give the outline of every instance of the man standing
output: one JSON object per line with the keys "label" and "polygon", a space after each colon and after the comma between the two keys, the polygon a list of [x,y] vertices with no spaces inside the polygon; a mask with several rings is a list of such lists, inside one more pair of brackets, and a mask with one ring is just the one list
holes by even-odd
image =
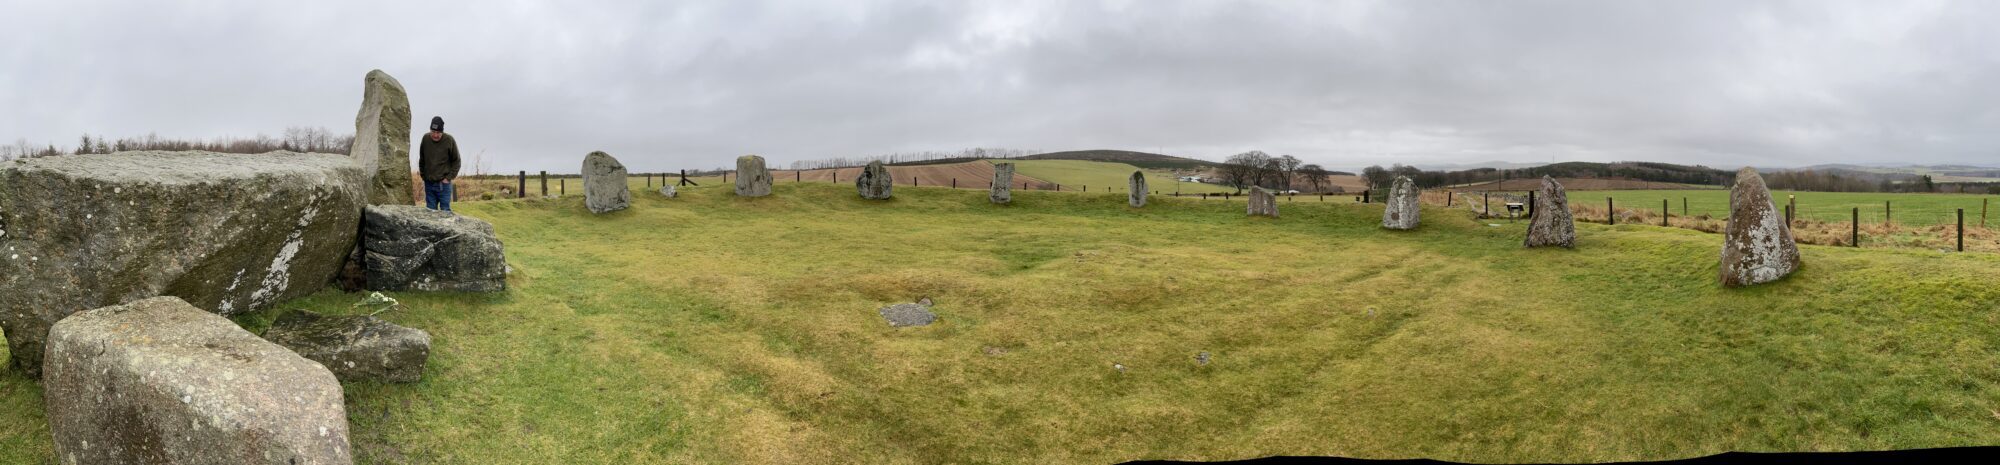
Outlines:
{"label": "man standing", "polygon": [[430,122],[430,132],[422,140],[420,147],[419,170],[425,187],[425,204],[427,208],[435,210],[451,211],[450,205],[453,195],[453,183],[459,172],[461,159],[459,151],[452,136],[443,132],[443,120],[435,115]]}

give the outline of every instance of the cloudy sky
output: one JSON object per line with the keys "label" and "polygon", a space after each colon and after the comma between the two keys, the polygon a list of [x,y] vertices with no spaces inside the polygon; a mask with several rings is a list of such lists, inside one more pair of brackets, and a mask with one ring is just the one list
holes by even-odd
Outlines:
{"label": "cloudy sky", "polygon": [[975,147],[1053,150],[1106,148],[1152,151],[1215,160],[1252,148],[1350,170],[1367,164],[1650,160],[1714,165],[1794,166],[1830,162],[2000,163],[2000,2],[1510,1],[888,1],[378,2],[0,1],[0,139],[71,144],[80,135],[246,136],[308,125],[351,132],[367,70],[382,68],[406,85],[419,123],[441,114],[467,154],[481,153],[495,171],[575,171],[583,153],[604,149],[638,172],[721,166],[739,154],[762,154],[780,167],[791,160]]}

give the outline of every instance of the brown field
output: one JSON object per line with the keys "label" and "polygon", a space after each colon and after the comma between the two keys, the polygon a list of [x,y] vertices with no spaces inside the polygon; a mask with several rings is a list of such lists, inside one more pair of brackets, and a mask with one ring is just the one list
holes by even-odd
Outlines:
{"label": "brown field", "polygon": [[[1624,178],[1555,178],[1567,190],[1575,191],[1586,190],[1642,190],[1665,189],[1721,189],[1717,186],[1655,182]],[[1539,189],[1540,185],[1540,178],[1527,178],[1469,184],[1449,187],[1450,190],[1473,191],[1487,190],[1496,191],[1523,191]]]}
{"label": "brown field", "polygon": [[[932,165],[904,166],[888,166],[888,171],[898,186],[909,186],[913,181],[920,186],[952,186],[955,178],[958,188],[987,189],[994,175],[993,165],[985,160],[959,163]],[[793,170],[772,170],[772,176],[776,182],[798,181],[819,182],[843,182],[850,183],[861,173],[862,167],[797,171]],[[1013,179],[1017,185],[1027,185],[1032,189],[1039,189],[1048,182],[1016,172]]]}

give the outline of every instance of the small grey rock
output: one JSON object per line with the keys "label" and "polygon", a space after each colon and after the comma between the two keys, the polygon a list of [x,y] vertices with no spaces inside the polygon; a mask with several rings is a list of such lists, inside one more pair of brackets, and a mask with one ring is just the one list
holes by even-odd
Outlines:
{"label": "small grey rock", "polygon": [[880,315],[885,318],[892,327],[925,326],[933,323],[937,317],[930,311],[928,306],[915,303],[903,303],[884,307],[879,310]]}
{"label": "small grey rock", "polygon": [[372,316],[326,316],[311,312],[295,310],[280,316],[263,335],[265,339],[323,365],[342,381],[360,381],[367,380],[406,383],[419,381],[427,363],[431,342],[430,336],[424,331],[393,324]]}
{"label": "small grey rock", "polygon": [[661,187],[658,193],[667,198],[673,198],[677,197],[677,188],[673,185],[669,184]]}
{"label": "small grey rock", "polygon": [[1204,366],[1210,363],[1211,357],[1209,353],[1205,351],[1200,352],[1194,357],[1198,365]]}

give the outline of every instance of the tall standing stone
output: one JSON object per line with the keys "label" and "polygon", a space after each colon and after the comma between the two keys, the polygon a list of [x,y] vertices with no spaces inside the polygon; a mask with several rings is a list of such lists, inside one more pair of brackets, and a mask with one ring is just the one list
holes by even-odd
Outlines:
{"label": "tall standing stone", "polygon": [[1730,198],[1731,211],[1725,227],[1725,241],[1720,258],[1720,280],[1725,287],[1740,287],[1775,281],[1793,273],[1801,264],[1800,254],[1783,216],[1778,210],[1761,176],[1753,168],[1745,167],[1738,172]]}
{"label": "tall standing stone", "polygon": [[582,180],[585,190],[585,204],[590,211],[598,214],[625,209],[629,207],[630,198],[627,169],[613,157],[601,151],[593,151],[586,156],[582,164]]}
{"label": "tall standing stone", "polygon": [[1279,215],[1274,193],[1259,186],[1252,186],[1248,198],[1247,215],[1252,216],[1278,217]]}
{"label": "tall standing stone", "polygon": [[1575,236],[1572,213],[1567,206],[1566,193],[1562,185],[1550,177],[1545,175],[1533,206],[1533,214],[1524,243],[1528,248],[1551,246],[1573,248]]}
{"label": "tall standing stone", "polygon": [[372,205],[415,205],[410,155],[411,151],[411,112],[407,95],[402,85],[394,78],[380,70],[372,70],[364,77],[364,99],[355,121],[356,129],[349,155],[359,160],[372,177],[367,189],[367,204]]}
{"label": "tall standing stone", "polygon": [[1142,207],[1146,204],[1148,193],[1147,181],[1142,171],[1134,171],[1130,178],[1129,182],[1128,205],[1132,207]]}
{"label": "tall standing stone", "polygon": [[863,199],[878,200],[883,200],[891,198],[893,187],[893,179],[886,168],[880,161],[873,161],[867,165],[856,179],[856,187],[859,194]]}
{"label": "tall standing stone", "polygon": [[1011,200],[1011,186],[1015,169],[1015,165],[1011,163],[994,163],[994,176],[989,197],[990,203],[1001,204],[1008,204]]}
{"label": "tall standing stone", "polygon": [[772,188],[772,180],[766,168],[765,161],[761,156],[753,155],[745,155],[736,160],[737,170],[735,184],[735,191],[738,196],[753,197],[769,196]]}
{"label": "tall standing stone", "polygon": [[162,295],[179,297],[198,308],[229,316],[252,311],[319,291],[334,277],[354,248],[370,175],[359,162],[345,155],[278,152],[252,155],[199,152],[123,152],[114,154],[72,155],[0,162],[0,318],[14,363],[31,376],[38,374],[48,328],[72,313]]}
{"label": "tall standing stone", "polygon": [[226,318],[197,309],[176,297],[158,297],[76,313],[51,328],[44,378],[46,412],[56,455],[65,464],[350,464],[352,460],[342,386],[325,366],[253,335]]}
{"label": "tall standing stone", "polygon": [[1386,229],[1407,230],[1418,227],[1420,216],[1419,198],[1420,192],[1411,179],[1405,176],[1399,176],[1395,180],[1387,199],[1383,216],[1382,225]]}

